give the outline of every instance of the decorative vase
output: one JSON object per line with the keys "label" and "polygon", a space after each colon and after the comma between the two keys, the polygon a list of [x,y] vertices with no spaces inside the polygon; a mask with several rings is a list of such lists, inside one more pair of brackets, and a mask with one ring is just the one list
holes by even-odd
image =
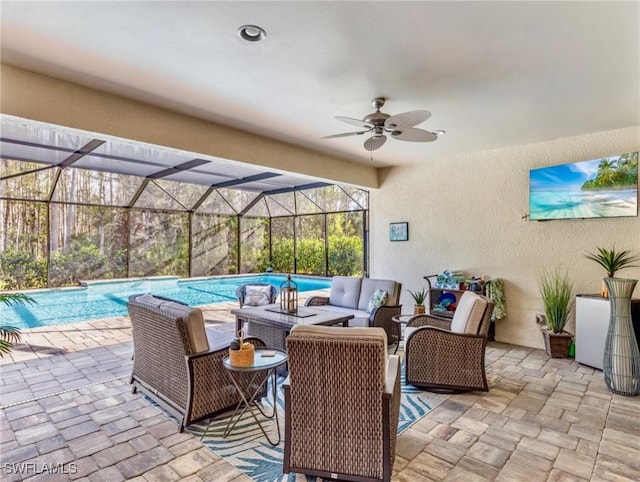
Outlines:
{"label": "decorative vase", "polygon": [[425,306],[416,304],[415,306],[414,304],[414,315],[423,314],[425,314]]}
{"label": "decorative vase", "polygon": [[610,320],[605,345],[603,361],[603,369],[605,382],[610,391],[617,394],[628,396],[634,396],[640,394],[640,352],[633,328],[631,314],[631,296],[638,280],[608,277],[604,280],[608,288],[610,308]]}

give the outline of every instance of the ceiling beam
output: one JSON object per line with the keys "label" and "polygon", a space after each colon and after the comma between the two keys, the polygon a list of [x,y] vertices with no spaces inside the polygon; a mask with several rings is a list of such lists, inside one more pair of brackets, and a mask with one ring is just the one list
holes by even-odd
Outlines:
{"label": "ceiling beam", "polygon": [[345,183],[363,187],[379,188],[378,170],[374,167],[353,162],[348,159],[298,146],[170,110],[7,65],[0,64],[0,111],[5,114],[132,140],[244,163],[275,170],[300,174],[328,180],[334,183]]}

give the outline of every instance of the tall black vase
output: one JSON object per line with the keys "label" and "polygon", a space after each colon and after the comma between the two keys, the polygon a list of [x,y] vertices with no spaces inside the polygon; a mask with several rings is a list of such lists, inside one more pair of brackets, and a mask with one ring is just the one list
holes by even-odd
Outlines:
{"label": "tall black vase", "polygon": [[634,396],[640,394],[640,352],[633,328],[631,314],[631,296],[638,280],[617,278],[605,278],[604,281],[608,287],[610,307],[610,319],[605,346],[603,362],[603,369],[606,386],[614,393],[627,396]]}

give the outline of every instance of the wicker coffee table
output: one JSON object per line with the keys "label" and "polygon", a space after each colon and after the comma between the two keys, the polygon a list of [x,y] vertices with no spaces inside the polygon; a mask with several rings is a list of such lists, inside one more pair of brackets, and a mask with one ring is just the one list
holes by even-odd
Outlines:
{"label": "wicker coffee table", "polygon": [[[300,325],[323,325],[327,326],[338,325],[348,327],[349,320],[355,317],[350,314],[346,314],[310,307],[299,308],[297,314],[285,314],[275,311],[279,309],[279,303],[260,306],[248,306],[230,311],[236,316],[236,332],[242,330],[250,336],[258,337],[270,348],[286,351],[285,340],[293,326]],[[244,328],[244,323],[248,323],[248,329]]]}

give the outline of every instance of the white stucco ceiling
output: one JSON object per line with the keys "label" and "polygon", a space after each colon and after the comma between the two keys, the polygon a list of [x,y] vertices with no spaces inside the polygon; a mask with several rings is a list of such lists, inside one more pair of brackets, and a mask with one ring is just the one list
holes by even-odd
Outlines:
{"label": "white stucco ceiling", "polygon": [[[640,124],[640,3],[636,1],[448,2],[331,2],[319,1],[297,2],[190,2],[116,1],[104,2],[1,2],[2,62],[112,92],[375,166],[385,166],[424,162],[428,159],[632,126]],[[359,130],[333,118],[337,115],[360,118],[373,111],[370,100],[380,95],[388,99],[382,111],[391,114],[417,109],[431,110],[432,117],[418,127],[430,130],[443,129],[448,133],[433,143],[413,143],[391,139],[371,156],[362,146],[363,136],[321,140],[321,136]],[[268,32],[266,40],[257,44],[240,40],[235,31],[242,24],[258,24]]]}

